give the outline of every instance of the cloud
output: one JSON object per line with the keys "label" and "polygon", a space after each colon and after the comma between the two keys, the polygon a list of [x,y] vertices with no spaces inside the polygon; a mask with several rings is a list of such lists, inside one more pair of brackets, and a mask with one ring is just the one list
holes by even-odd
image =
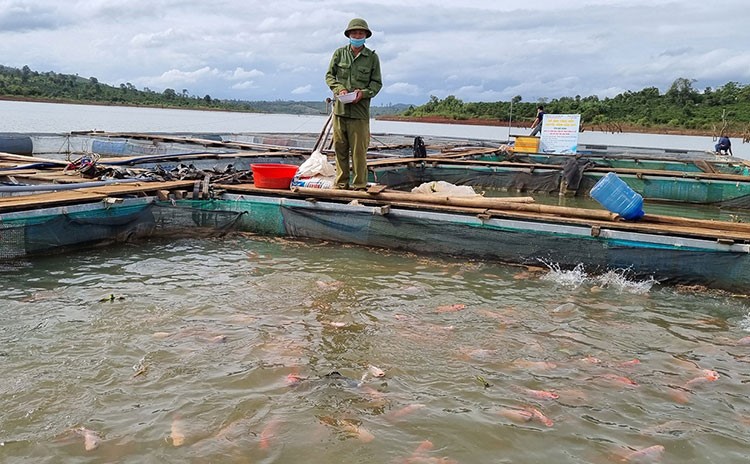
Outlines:
{"label": "cloud", "polygon": [[228,80],[239,80],[250,79],[265,75],[262,71],[255,69],[248,71],[241,67],[237,67],[234,71],[225,74]]}
{"label": "cloud", "polygon": [[136,35],[131,39],[130,44],[135,47],[154,48],[168,46],[188,36],[186,34],[179,32],[172,28],[165,29],[167,30],[154,33],[141,33]]}
{"label": "cloud", "polygon": [[27,33],[42,29],[56,30],[71,22],[67,14],[55,7],[46,7],[43,5],[36,5],[23,1],[12,1],[0,3],[0,30],[6,32],[11,31]]}
{"label": "cloud", "polygon": [[610,96],[623,90],[639,90],[652,85],[664,90],[678,77],[697,79],[696,88],[721,85],[729,81],[746,82],[750,77],[750,52],[744,44],[750,43],[750,10],[741,0],[716,0],[712,3],[665,0],[591,0],[585,3],[540,0],[530,3],[520,0],[471,0],[452,2],[382,0],[376,3],[350,5],[331,1],[290,0],[280,9],[276,3],[251,0],[79,0],[61,3],[55,0],[6,1],[0,12],[0,53],[5,65],[97,77],[101,82],[116,85],[128,82],[158,90],[177,88],[218,98],[258,100],[292,99],[294,95],[323,100],[330,92],[322,79],[334,49],[347,43],[342,31],[352,17],[364,16],[374,33],[366,43],[380,55],[384,86],[374,103],[385,102],[422,104],[432,95],[442,98],[452,95],[467,102],[507,100],[518,94],[526,101],[578,95]]}
{"label": "cloud", "polygon": [[403,95],[412,96],[419,95],[420,91],[419,87],[415,85],[403,82],[397,82],[386,87],[386,91],[390,94],[395,95]]}
{"label": "cloud", "polygon": [[312,91],[312,86],[308,84],[304,86],[298,87],[292,90],[291,94],[295,95],[299,95],[308,94]]}
{"label": "cloud", "polygon": [[193,71],[183,71],[176,69],[169,70],[153,80],[154,83],[161,83],[167,85],[178,83],[179,84],[194,83],[202,79],[209,77],[214,77],[220,74],[217,70],[208,67],[204,67]]}
{"label": "cloud", "polygon": [[244,90],[253,89],[257,88],[257,87],[253,81],[245,81],[238,83],[231,86],[232,89],[239,90]]}
{"label": "cloud", "polygon": [[678,47],[680,48],[671,49],[663,51],[659,56],[674,57],[684,56],[688,54],[692,49],[691,47]]}

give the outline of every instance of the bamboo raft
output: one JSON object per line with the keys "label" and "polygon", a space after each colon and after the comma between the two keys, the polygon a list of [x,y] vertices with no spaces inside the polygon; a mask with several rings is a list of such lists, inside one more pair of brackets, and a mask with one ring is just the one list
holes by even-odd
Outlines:
{"label": "bamboo raft", "polygon": [[[13,256],[37,252],[49,253],[62,232],[47,233],[47,221],[66,220],[72,213],[98,218],[93,222],[74,219],[65,230],[76,230],[77,238],[64,231],[64,248],[108,241],[126,240],[146,234],[157,224],[165,224],[181,215],[180,221],[188,224],[207,215],[226,215],[228,223],[241,230],[274,235],[285,235],[415,251],[454,254],[511,262],[535,263],[540,259],[554,260],[566,268],[581,263],[601,269],[624,266],[645,274],[652,273],[669,281],[705,284],[734,291],[750,287],[750,224],[673,217],[648,214],[637,222],[626,222],[609,211],[536,204],[531,197],[507,198],[463,197],[399,192],[376,186],[365,192],[303,188],[285,189],[263,189],[250,184],[226,184],[192,181],[142,182],[79,188],[66,191],[0,198],[0,235],[6,236],[12,228],[29,231],[13,234],[28,239],[0,248],[17,250]],[[219,222],[204,219],[191,227],[198,228]],[[96,227],[98,237],[87,237],[87,227]],[[727,269],[727,277],[717,278],[719,269]]]}
{"label": "bamboo raft", "polygon": [[[606,210],[537,204],[532,197],[492,198],[407,193],[376,184],[366,192],[301,188],[285,189],[262,189],[251,183],[228,183],[223,176],[204,172],[201,179],[161,182],[128,179],[97,183],[68,168],[70,161],[14,155],[0,155],[0,175],[7,179],[65,187],[61,191],[0,197],[0,228],[3,236],[22,237],[15,244],[16,256],[32,243],[29,253],[50,252],[58,235],[66,247],[146,235],[158,224],[168,226],[171,220],[192,228],[215,227],[220,223],[257,233],[286,235],[416,251],[455,254],[525,264],[546,260],[570,267],[581,263],[603,269],[630,267],[645,275],[652,273],[671,281],[701,283],[727,289],[750,288],[750,224],[650,214],[631,223]],[[370,170],[450,166],[471,169],[509,169],[521,172],[560,172],[561,166],[468,159],[498,153],[499,147],[434,146],[429,158],[408,157],[372,159],[367,163]],[[165,161],[233,160],[238,157],[304,160],[304,154],[249,144],[236,152],[201,152],[98,158],[97,164],[131,166],[138,173],[142,163]],[[620,168],[620,174],[637,178],[677,178],[708,182],[747,182],[749,178],[716,172],[676,172]],[[57,219],[71,221],[66,227],[75,229],[79,237],[66,237],[67,232],[48,233],[46,223]],[[150,140],[161,138],[182,143],[187,138],[144,134]],[[97,225],[99,236],[86,237],[88,223]],[[192,138],[191,143],[218,144],[210,139]],[[593,175],[601,175],[614,169],[593,167]],[[225,221],[207,220],[211,215],[223,216]]]}
{"label": "bamboo raft", "polygon": [[[489,198],[481,197],[454,197],[442,195],[412,194],[398,191],[373,189],[374,193],[343,190],[332,190],[295,187],[291,190],[258,188],[251,184],[215,184],[210,187],[218,192],[262,194],[285,197],[309,199],[324,199],[336,202],[348,202],[356,200],[364,204],[465,213],[484,218],[499,217],[553,220],[561,223],[592,226],[592,230],[603,226],[616,229],[647,232],[667,235],[674,234],[714,239],[723,243],[736,242],[750,242],[750,224],[659,215],[647,214],[637,222],[623,221],[617,214],[604,210],[535,204],[532,197]],[[188,180],[163,182],[142,182],[82,188],[66,191],[0,198],[0,214],[11,211],[30,210],[55,205],[101,201],[107,198],[134,196],[191,197],[187,192],[200,191],[205,198],[209,196],[203,182]]]}
{"label": "bamboo raft", "polygon": [[[274,191],[275,195],[305,196],[343,201],[355,199],[371,203],[382,204],[408,205],[418,207],[462,208],[461,211],[475,214],[526,217],[533,215],[549,216],[564,222],[577,224],[581,221],[604,221],[608,226],[623,229],[672,232],[674,227],[681,227],[680,231],[703,237],[715,236],[717,230],[727,234],[740,233],[731,240],[748,240],[750,225],[738,223],[648,215],[636,224],[618,220],[615,214],[606,211],[535,204],[530,197],[519,198],[435,198],[388,190],[378,193],[366,193],[350,191],[295,188],[291,191],[287,190]],[[191,180],[174,182],[144,182],[77,189],[73,191],[40,194],[18,197],[0,198],[0,213],[12,209],[34,208],[50,204],[100,200],[103,196],[118,195],[144,194],[163,190],[190,189],[197,183]],[[61,184],[76,184],[90,181],[73,172],[66,172],[62,169],[69,164],[65,161],[7,154],[0,157],[0,175],[32,179],[42,183]],[[406,158],[395,160],[391,159],[373,160],[367,164],[372,168],[422,163],[434,165],[445,163],[469,166],[498,166],[529,169],[561,169],[550,165],[533,165],[505,162],[490,162],[456,159],[430,158]],[[719,180],[737,180],[737,176],[714,173],[681,173],[645,172],[641,170],[634,174],[661,176],[676,175],[683,177]],[[232,192],[264,192],[268,189],[257,189],[251,184],[234,185],[217,183],[214,188]],[[489,153],[496,150],[491,148],[479,148],[455,153],[448,153],[445,158],[480,153]],[[2,169],[10,165],[28,164],[33,162],[48,164],[47,168],[31,169]],[[185,159],[195,159],[204,156],[232,157],[228,154],[190,154]],[[112,160],[123,161],[121,158],[99,160],[105,165]],[[596,172],[608,172],[607,170],[594,168]]]}
{"label": "bamboo raft", "polygon": [[367,205],[400,207],[441,211],[475,215],[483,219],[495,217],[547,220],[568,224],[591,226],[593,236],[598,228],[604,227],[622,230],[653,233],[664,235],[679,235],[712,239],[722,243],[750,243],[750,224],[686,218],[673,216],[646,214],[640,221],[630,222],[622,220],[617,214],[604,210],[535,204],[532,197],[488,198],[456,197],[407,193],[387,190],[373,193],[343,190],[331,190],[296,187],[291,190],[263,189],[250,184],[219,184],[214,187],[230,193],[268,194],[278,196],[301,198],[310,200],[323,199],[339,202],[348,202],[355,200]]}

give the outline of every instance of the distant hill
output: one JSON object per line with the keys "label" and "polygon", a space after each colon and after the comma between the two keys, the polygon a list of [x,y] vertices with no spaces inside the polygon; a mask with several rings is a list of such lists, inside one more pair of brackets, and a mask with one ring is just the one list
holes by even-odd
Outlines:
{"label": "distant hill", "polygon": [[441,99],[433,95],[426,104],[408,108],[400,116],[402,120],[481,121],[508,123],[512,113],[512,121],[528,127],[535,118],[537,106],[542,103],[547,114],[581,114],[581,129],[612,132],[633,131],[647,131],[653,133],[690,133],[716,136],[728,135],[750,141],[750,87],[733,81],[716,88],[706,88],[701,91],[694,88],[695,79],[677,78],[665,93],[654,87],[645,88],[639,91],[627,91],[610,98],[601,99],[597,96],[586,96],[564,97],[534,102],[522,102],[521,96],[514,97],[511,102],[464,102],[452,95]]}
{"label": "distant hill", "polygon": [[390,104],[383,106],[371,106],[371,115],[374,117],[387,115],[391,115],[400,114],[408,109],[413,107],[413,105],[405,104]]}
{"label": "distant hill", "polygon": [[[200,96],[190,95],[187,89],[183,89],[179,92],[169,87],[162,92],[156,92],[148,88],[140,90],[130,83],[114,86],[102,83],[95,77],[86,78],[75,75],[33,71],[27,65],[20,69],[0,65],[0,99],[13,100],[26,100],[68,103],[77,103],[199,109],[265,113],[298,114],[310,115],[327,114],[325,101],[248,101],[213,98],[209,95]],[[400,113],[410,106],[406,105],[389,105],[387,106],[374,106],[371,111],[374,116]]]}

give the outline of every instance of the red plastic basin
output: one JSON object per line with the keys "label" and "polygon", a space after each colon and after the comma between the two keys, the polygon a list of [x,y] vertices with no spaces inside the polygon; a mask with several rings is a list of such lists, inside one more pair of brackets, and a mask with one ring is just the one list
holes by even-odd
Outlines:
{"label": "red plastic basin", "polygon": [[251,164],[251,168],[253,175],[254,185],[259,188],[282,189],[288,189],[292,180],[298,169],[297,165],[267,163],[269,164]]}

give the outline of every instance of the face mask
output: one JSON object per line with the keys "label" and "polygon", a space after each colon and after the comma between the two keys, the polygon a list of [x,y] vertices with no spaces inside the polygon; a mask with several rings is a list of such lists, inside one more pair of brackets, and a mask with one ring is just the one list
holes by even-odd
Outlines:
{"label": "face mask", "polygon": [[358,48],[364,45],[366,40],[365,38],[359,39],[350,38],[350,44],[356,48]]}

